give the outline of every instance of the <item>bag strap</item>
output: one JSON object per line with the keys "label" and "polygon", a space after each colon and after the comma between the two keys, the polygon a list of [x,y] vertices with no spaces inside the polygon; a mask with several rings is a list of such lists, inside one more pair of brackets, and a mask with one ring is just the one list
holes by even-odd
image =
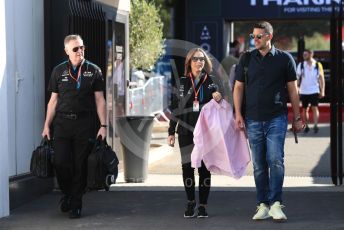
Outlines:
{"label": "bag strap", "polygon": [[248,81],[248,69],[251,57],[251,51],[247,50],[243,55],[243,59],[244,69],[244,77],[245,91],[246,93]]}

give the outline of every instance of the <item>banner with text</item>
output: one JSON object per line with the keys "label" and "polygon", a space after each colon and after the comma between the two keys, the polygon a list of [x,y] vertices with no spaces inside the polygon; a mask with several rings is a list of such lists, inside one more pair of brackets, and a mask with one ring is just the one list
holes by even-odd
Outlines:
{"label": "banner with text", "polygon": [[329,18],[334,8],[335,12],[339,12],[340,6],[340,0],[239,0],[223,0],[222,15],[226,18],[230,20],[244,20],[251,19],[255,20],[264,19],[290,19],[319,18]]}

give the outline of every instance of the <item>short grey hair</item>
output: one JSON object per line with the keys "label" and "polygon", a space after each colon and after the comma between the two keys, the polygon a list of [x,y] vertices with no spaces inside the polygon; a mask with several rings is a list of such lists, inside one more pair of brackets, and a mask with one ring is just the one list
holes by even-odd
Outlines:
{"label": "short grey hair", "polygon": [[82,42],[83,40],[80,35],[76,34],[70,34],[72,35],[67,35],[64,40],[64,45],[65,47],[67,43],[68,44],[71,40],[76,40],[80,39]]}

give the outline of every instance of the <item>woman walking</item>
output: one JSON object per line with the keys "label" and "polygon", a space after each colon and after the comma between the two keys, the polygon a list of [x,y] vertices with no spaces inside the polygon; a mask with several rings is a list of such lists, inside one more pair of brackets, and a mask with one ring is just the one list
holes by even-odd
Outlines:
{"label": "woman walking", "polygon": [[[175,132],[177,126],[178,139],[181,156],[184,187],[187,195],[187,202],[186,209],[184,213],[184,218],[191,218],[196,216],[195,185],[194,168],[191,167],[191,153],[194,146],[193,139],[193,131],[200,113],[202,107],[212,99],[219,101],[223,98],[219,90],[219,84],[216,84],[215,78],[210,75],[212,68],[212,64],[208,56],[204,50],[200,48],[193,48],[188,53],[185,60],[184,76],[179,77],[176,91],[173,92],[172,107],[172,116],[168,131],[168,144],[174,147],[175,139]],[[206,209],[211,183],[211,175],[202,161],[201,167],[197,169],[199,173],[199,203],[197,217],[202,218],[208,217]]]}

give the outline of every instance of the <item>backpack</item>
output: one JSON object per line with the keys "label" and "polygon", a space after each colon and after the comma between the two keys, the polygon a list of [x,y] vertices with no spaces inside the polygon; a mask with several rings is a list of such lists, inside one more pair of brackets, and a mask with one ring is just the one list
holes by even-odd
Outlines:
{"label": "backpack", "polygon": [[118,164],[119,162],[116,154],[106,142],[105,140],[97,139],[91,153],[88,158],[87,171],[87,190],[99,190],[104,189],[108,192],[111,184],[115,184],[118,174]]}
{"label": "backpack", "polygon": [[32,153],[30,164],[30,172],[35,176],[39,178],[49,178],[54,176],[54,165],[53,167],[54,152],[51,141],[49,141],[46,137],[44,138],[43,138],[40,144]]}

